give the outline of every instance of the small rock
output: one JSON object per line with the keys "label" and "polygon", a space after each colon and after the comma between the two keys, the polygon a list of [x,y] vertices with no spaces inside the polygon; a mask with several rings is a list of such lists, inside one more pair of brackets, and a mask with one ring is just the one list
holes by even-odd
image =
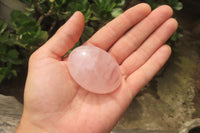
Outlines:
{"label": "small rock", "polygon": [[9,96],[5,96],[0,94],[0,133],[14,133],[16,130],[20,120],[22,113],[23,109],[23,105],[16,100],[15,97]]}
{"label": "small rock", "polygon": [[[190,133],[191,130],[193,129],[198,128],[198,131],[197,132],[194,132],[194,133],[197,133],[198,132],[199,133],[198,131],[199,131],[200,128],[200,118],[195,119],[191,120],[183,124],[183,125],[180,130],[179,133]],[[192,131],[191,133],[193,133]]]}

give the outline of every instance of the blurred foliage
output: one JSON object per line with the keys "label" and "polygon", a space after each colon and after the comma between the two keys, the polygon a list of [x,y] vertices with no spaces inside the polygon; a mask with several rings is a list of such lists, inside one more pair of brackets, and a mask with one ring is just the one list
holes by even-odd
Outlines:
{"label": "blurred foliage", "polygon": [[173,10],[178,11],[182,9],[183,7],[182,1],[181,3],[179,0],[144,0],[144,2],[148,3],[152,8],[153,9],[154,9],[159,6],[165,4],[166,4],[172,7]]}
{"label": "blurred foliage", "polygon": [[[4,21],[0,19],[0,84],[5,79],[9,79],[14,76],[16,76],[19,71],[26,68],[29,56],[49,38],[53,35],[60,26],[64,24],[75,11],[80,11],[84,14],[85,18],[85,26],[84,31],[79,41],[75,46],[76,47],[85,42],[95,32],[109,21],[123,13],[123,10],[129,0],[66,0],[19,0],[24,3],[27,4],[26,11],[22,12],[17,10],[13,10],[10,16],[11,16],[10,23],[8,24]],[[146,2],[150,4],[154,8],[162,4],[167,4],[171,6],[174,10],[181,10],[183,6],[182,3],[177,0],[141,0],[141,2]],[[178,31],[170,38],[171,42],[176,42],[181,36],[180,32]]]}
{"label": "blurred foliage", "polygon": [[[161,5],[165,4],[170,6],[174,11],[176,14],[176,11],[179,11],[183,9],[183,5],[182,2],[181,2],[178,0],[144,0],[144,2],[148,3],[152,8],[153,9],[154,9]],[[179,39],[183,36],[182,32],[183,34],[181,26],[179,25],[177,30],[171,37],[168,41],[167,43],[171,45],[172,45],[176,44],[174,43],[180,40]]]}
{"label": "blurred foliage", "polygon": [[4,20],[0,20],[0,85],[3,80],[12,78],[13,76],[17,76],[17,73],[21,70],[26,69],[27,64],[29,56],[39,47],[50,37],[54,34],[57,29],[68,20],[71,15],[76,11],[80,11],[84,14],[85,18],[85,28],[79,42],[77,42],[76,47],[84,42],[98,29],[110,20],[124,12],[123,11],[122,8],[126,0],[90,0],[19,0],[22,2],[27,4],[26,13],[18,10],[13,10],[10,16],[11,16],[10,22],[8,25]]}
{"label": "blurred foliage", "polygon": [[47,40],[48,36],[47,32],[41,30],[40,24],[36,22],[33,18],[28,16],[24,13],[20,11],[14,10],[11,14],[10,26],[8,29],[8,25],[5,21],[1,20],[0,21],[0,83],[5,79],[9,79],[14,76],[17,76],[17,71],[19,70],[15,67],[21,65],[26,64],[28,58],[33,51],[39,47],[43,42]]}

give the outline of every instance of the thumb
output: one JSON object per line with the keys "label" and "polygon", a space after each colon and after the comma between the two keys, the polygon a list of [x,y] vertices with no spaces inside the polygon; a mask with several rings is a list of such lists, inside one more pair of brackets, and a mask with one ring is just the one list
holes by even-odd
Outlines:
{"label": "thumb", "polygon": [[69,51],[75,44],[79,39],[83,31],[84,27],[84,18],[83,14],[79,11],[76,11],[71,17],[56,33],[51,39],[44,44],[41,48],[44,54],[46,53],[49,56],[55,58],[59,58],[65,55],[67,51]]}

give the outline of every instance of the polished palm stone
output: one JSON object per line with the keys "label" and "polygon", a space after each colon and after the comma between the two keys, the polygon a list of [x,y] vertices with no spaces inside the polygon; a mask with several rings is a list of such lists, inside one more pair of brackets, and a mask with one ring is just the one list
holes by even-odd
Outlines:
{"label": "polished palm stone", "polygon": [[105,51],[97,47],[88,45],[86,46],[81,46],[73,50],[70,54],[67,61],[69,71],[72,77],[80,86],[89,91],[94,93],[103,94],[109,93],[113,91],[117,88],[118,88],[121,82],[121,75],[119,66],[115,59],[109,54]]}

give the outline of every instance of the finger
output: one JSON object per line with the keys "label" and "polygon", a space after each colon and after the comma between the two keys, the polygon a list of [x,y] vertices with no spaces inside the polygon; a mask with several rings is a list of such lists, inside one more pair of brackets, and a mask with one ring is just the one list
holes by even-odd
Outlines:
{"label": "finger", "polygon": [[169,46],[165,45],[164,45],[155,52],[155,53],[143,66],[133,73],[127,78],[127,83],[128,87],[132,90],[133,97],[138,93],[140,89],[146,85],[153,77],[161,68],[165,63],[169,57],[171,53],[171,48]]}
{"label": "finger", "polygon": [[177,28],[178,25],[176,20],[171,18],[171,19],[168,20],[157,29],[143,44],[141,47],[140,47],[133,53],[122,63],[121,68],[123,70],[123,74],[127,76],[136,70],[146,62],[159,47],[165,43],[168,39],[174,32]]}
{"label": "finger", "polygon": [[109,52],[110,54],[114,56],[119,64],[121,64],[132,52],[136,50],[149,35],[163,23],[172,16],[173,12],[171,8],[169,6],[163,5],[165,6],[161,6],[156,9],[143,20],[135,26],[121,38],[115,44],[111,49]]}
{"label": "finger", "polygon": [[136,5],[136,6],[129,9],[118,17],[116,18],[112,21],[107,24],[92,36],[85,44],[94,45],[101,48],[105,50],[108,50],[116,40],[120,37],[129,29],[134,25],[140,21],[145,17],[151,12],[150,6],[146,4],[143,3],[143,4]]}
{"label": "finger", "polygon": [[82,13],[78,11],[73,14],[73,15],[56,33],[42,48],[45,53],[49,56],[57,58],[61,58],[62,56],[66,54],[66,52],[70,50],[75,44],[79,39],[83,31],[84,27],[84,17]]}

